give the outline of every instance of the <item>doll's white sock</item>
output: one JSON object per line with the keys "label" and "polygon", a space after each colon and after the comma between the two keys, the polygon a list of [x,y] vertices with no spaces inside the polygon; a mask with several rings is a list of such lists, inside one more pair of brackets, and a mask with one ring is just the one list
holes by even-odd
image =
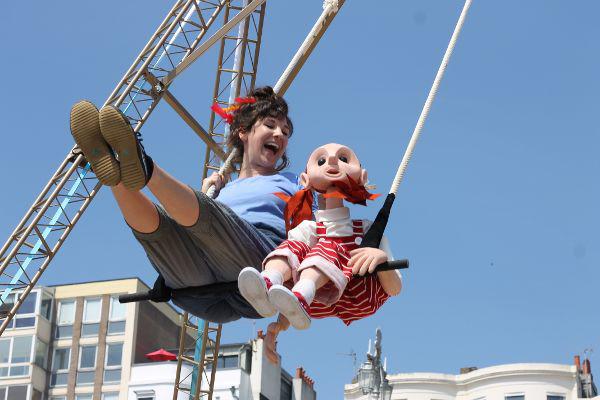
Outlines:
{"label": "doll's white sock", "polygon": [[316,290],[315,282],[309,279],[300,279],[294,286],[292,289],[293,292],[297,292],[301,294],[309,305],[310,305],[313,300],[315,296]]}
{"label": "doll's white sock", "polygon": [[274,285],[282,285],[283,283],[283,275],[278,270],[270,269],[269,270],[265,270],[261,272],[261,275],[266,278]]}

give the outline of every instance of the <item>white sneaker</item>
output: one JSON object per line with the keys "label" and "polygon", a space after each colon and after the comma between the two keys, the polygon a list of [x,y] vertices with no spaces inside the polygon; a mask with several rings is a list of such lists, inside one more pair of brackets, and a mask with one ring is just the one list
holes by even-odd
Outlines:
{"label": "white sneaker", "polygon": [[310,327],[311,319],[307,309],[308,305],[305,306],[301,301],[297,294],[288,289],[282,285],[273,285],[268,292],[268,296],[271,304],[275,306],[279,312],[285,316],[293,327],[300,330],[307,329]]}
{"label": "white sneaker", "polygon": [[252,267],[245,267],[240,273],[238,277],[238,286],[241,294],[256,311],[263,317],[268,317],[272,316],[276,313],[276,309],[269,301],[267,284],[264,277],[260,273],[259,271]]}

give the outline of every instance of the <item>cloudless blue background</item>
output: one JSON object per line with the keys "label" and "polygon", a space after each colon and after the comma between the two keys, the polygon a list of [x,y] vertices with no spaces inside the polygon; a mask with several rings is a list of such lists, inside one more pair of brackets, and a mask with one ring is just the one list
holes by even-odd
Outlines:
{"label": "cloudless blue background", "polygon": [[[460,367],[520,362],[572,363],[572,356],[591,347],[599,351],[600,211],[600,136],[598,127],[600,51],[600,4],[596,1],[508,0],[500,2],[475,1],[400,191],[387,232],[397,256],[411,259],[402,295],[389,301],[375,316],[346,327],[338,320],[318,320],[309,331],[283,333],[278,347],[289,372],[302,365],[315,380],[319,399],[342,398],[343,383],[349,383],[354,373],[352,358],[342,354],[356,351],[361,361],[377,326],[383,329],[383,345],[390,373],[421,371],[457,373]],[[2,79],[0,102],[0,180],[0,239],[6,239],[73,144],[68,128],[69,106],[83,97],[101,105],[169,10],[170,2],[124,1],[84,2],[71,0],[58,2],[4,2],[0,7],[0,75]],[[324,142],[337,141],[355,148],[380,193],[387,192],[460,13],[462,1],[408,0],[348,1],[287,95],[296,131],[289,147],[293,171],[301,170],[310,151]],[[151,285],[156,275],[124,223],[108,190],[101,191],[41,280],[43,285],[138,276]],[[268,2],[258,84],[274,84],[322,10],[320,0],[279,1]],[[199,187],[205,146],[165,103],[160,104],[143,130],[146,148],[157,162],[185,182]],[[213,50],[173,83],[172,91],[203,123],[207,123],[216,63]],[[225,326],[224,341],[247,341],[269,321],[241,321]],[[373,218],[381,201],[366,209],[354,208],[358,215]]]}

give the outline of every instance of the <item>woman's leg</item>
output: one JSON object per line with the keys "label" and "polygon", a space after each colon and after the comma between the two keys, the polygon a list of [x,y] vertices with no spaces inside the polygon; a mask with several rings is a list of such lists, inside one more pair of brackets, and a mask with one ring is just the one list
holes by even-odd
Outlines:
{"label": "woman's leg", "polygon": [[155,163],[153,174],[147,185],[148,189],[153,193],[171,217],[179,224],[186,227],[194,225],[199,220],[199,207],[198,200],[195,193],[188,185],[184,184],[173,177],[157,165]]}
{"label": "woman's leg", "polygon": [[142,233],[152,233],[158,229],[160,220],[158,212],[152,201],[144,194],[140,191],[131,191],[125,188],[122,183],[110,188],[124,218],[129,226],[136,231]]}
{"label": "woman's leg", "polygon": [[[196,196],[191,188],[175,179],[155,164],[153,174],[147,185],[150,190],[157,198],[171,217],[179,224],[185,226],[192,226],[199,218],[199,208]],[[141,233],[150,233],[158,229],[159,223],[158,211],[150,199],[140,191],[131,191],[120,184],[111,188],[115,198],[127,223],[135,230]]]}

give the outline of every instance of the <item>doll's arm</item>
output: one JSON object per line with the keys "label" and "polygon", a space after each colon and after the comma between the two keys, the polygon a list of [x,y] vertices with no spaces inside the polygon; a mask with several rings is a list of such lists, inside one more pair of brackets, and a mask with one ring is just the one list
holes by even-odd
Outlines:
{"label": "doll's arm", "polygon": [[297,226],[288,232],[288,240],[295,240],[305,242],[309,247],[313,247],[317,241],[316,230],[316,223],[313,221],[305,220]]}
{"label": "doll's arm", "polygon": [[[378,265],[384,262],[394,260],[387,238],[383,235],[379,248],[370,248],[366,247],[357,249],[350,252],[351,258],[348,264],[353,270],[353,274],[363,275],[369,272],[373,272]],[[385,271],[377,272],[378,278],[384,290],[388,295],[393,296],[400,293],[402,286],[402,276],[397,269],[392,271]],[[363,222],[364,230],[367,231],[371,224],[371,221],[365,220]]]}

